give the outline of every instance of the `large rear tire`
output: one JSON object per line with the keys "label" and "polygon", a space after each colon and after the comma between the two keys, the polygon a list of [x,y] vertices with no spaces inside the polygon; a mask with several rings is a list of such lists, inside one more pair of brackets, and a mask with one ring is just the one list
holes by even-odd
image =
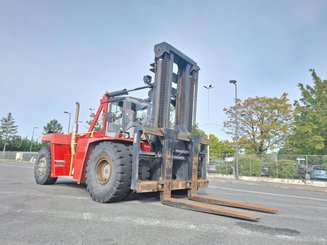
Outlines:
{"label": "large rear tire", "polygon": [[51,155],[50,151],[48,147],[43,147],[39,152],[36,159],[34,170],[34,175],[36,182],[37,183],[43,185],[50,185],[55,183],[57,179],[58,178],[52,178],[51,175]]}
{"label": "large rear tire", "polygon": [[85,177],[86,177],[86,183],[87,189],[93,200],[102,203],[119,201],[126,197],[130,190],[131,178],[132,156],[128,146],[123,144],[106,141],[98,144],[92,151],[87,162]]}

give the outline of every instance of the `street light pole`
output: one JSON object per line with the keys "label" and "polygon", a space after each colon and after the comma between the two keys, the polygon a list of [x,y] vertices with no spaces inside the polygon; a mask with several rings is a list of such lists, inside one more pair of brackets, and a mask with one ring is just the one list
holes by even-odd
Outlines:
{"label": "street light pole", "polygon": [[210,89],[215,88],[211,85],[207,86],[203,86],[206,90],[207,88],[208,94],[208,99],[207,114],[207,123],[209,126],[209,118],[210,112],[209,108],[210,102]]}
{"label": "street light pole", "polygon": [[[209,108],[210,104],[210,89],[215,88],[211,85],[207,86],[204,86],[205,90],[206,88],[208,92],[208,98],[207,113],[207,124],[209,128],[209,120],[210,122],[209,118],[210,112]],[[207,164],[209,164],[210,158],[210,147],[208,144],[207,153]],[[208,141],[210,138],[210,134],[208,131]]]}
{"label": "street light pole", "polygon": [[68,130],[68,134],[70,131],[70,127],[71,117],[71,113],[66,111],[64,111],[65,114],[69,114],[69,119]]}
{"label": "street light pole", "polygon": [[32,152],[32,148],[34,135],[35,129],[39,128],[37,127],[33,127],[33,130],[31,140],[30,148],[30,152]]}
{"label": "street light pole", "polygon": [[235,133],[236,149],[235,148],[236,152],[235,154],[236,166],[235,177],[238,181],[239,177],[239,173],[238,169],[239,165],[238,158],[239,150],[238,127],[239,127],[238,122],[238,112],[237,99],[238,101],[237,94],[237,81],[235,80],[231,80],[228,82],[235,85]]}

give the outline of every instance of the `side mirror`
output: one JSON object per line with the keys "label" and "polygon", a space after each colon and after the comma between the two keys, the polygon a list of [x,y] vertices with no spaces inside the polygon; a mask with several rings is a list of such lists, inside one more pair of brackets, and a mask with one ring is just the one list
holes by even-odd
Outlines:
{"label": "side mirror", "polygon": [[152,77],[148,75],[145,75],[143,78],[144,83],[150,85],[151,85],[152,79]]}

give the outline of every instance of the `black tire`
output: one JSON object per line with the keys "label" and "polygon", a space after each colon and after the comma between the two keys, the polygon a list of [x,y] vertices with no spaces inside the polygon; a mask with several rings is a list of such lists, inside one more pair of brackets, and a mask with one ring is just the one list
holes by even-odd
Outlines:
{"label": "black tire", "polygon": [[34,168],[34,175],[36,183],[43,185],[50,185],[55,183],[57,179],[58,178],[52,178],[51,175],[51,155],[50,151],[48,147],[43,147],[39,152],[37,156]]}
{"label": "black tire", "polygon": [[127,145],[107,141],[98,144],[92,151],[87,162],[85,177],[86,177],[86,183],[87,189],[93,200],[102,203],[119,201],[126,197],[130,191],[131,177],[132,155]]}

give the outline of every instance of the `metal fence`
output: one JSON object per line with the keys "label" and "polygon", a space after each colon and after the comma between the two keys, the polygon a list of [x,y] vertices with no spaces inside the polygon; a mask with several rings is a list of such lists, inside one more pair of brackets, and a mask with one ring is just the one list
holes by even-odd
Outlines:
{"label": "metal fence", "polygon": [[[239,157],[239,176],[267,177],[291,179],[316,179],[327,180],[326,170],[327,168],[327,155],[280,155],[276,154],[254,155],[247,155],[241,154]],[[210,161],[208,167],[208,172],[229,175],[235,175],[235,160],[234,156],[228,155],[220,155],[210,154]]]}
{"label": "metal fence", "polygon": [[31,162],[35,161],[35,159],[38,153],[36,152],[19,152],[7,151],[5,152],[0,152],[0,160],[15,161],[20,161]]}
{"label": "metal fence", "polygon": [[[253,155],[239,154],[239,176],[265,177],[291,179],[314,179],[327,180],[327,176],[326,172],[327,166],[327,155],[283,155],[275,154]],[[208,167],[208,173],[215,173],[227,175],[235,175],[235,159],[233,155],[226,155],[210,154],[210,161]],[[0,160],[7,161],[17,161],[34,162],[38,152],[12,152],[8,151],[0,154]]]}

